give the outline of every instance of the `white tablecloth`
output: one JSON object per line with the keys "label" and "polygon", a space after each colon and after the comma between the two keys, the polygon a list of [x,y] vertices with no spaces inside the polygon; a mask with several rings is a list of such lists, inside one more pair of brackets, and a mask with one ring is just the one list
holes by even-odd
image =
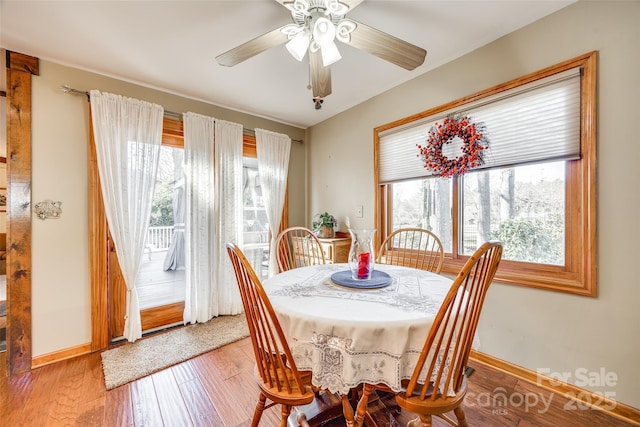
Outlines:
{"label": "white tablecloth", "polygon": [[349,269],[347,264],[327,264],[295,269],[282,273],[264,281],[263,285],[278,316],[299,370],[312,370],[314,386],[344,394],[361,383],[383,383],[396,391],[401,391],[401,380],[410,378],[434,318],[452,283],[448,278],[425,271],[395,266],[375,265],[376,269],[387,272],[394,280],[390,286],[380,289],[366,290],[346,288],[332,283],[330,278],[333,273]]}

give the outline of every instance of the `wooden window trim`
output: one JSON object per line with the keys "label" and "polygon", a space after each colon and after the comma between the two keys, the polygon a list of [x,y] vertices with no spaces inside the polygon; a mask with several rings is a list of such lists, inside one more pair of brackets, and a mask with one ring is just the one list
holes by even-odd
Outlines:
{"label": "wooden window trim", "polygon": [[[498,282],[593,297],[597,296],[596,275],[597,256],[596,248],[596,94],[597,52],[594,51],[474,94],[374,129],[374,170],[376,186],[376,203],[375,224],[381,232],[377,237],[377,246],[391,228],[391,196],[390,187],[379,183],[379,133],[450,109],[455,108],[576,67],[581,67],[581,159],[567,162],[565,206],[566,231],[565,236],[565,266],[556,266],[503,260],[494,279]],[[442,272],[446,274],[456,274],[469,257],[459,254],[458,243],[459,222],[457,217],[460,186],[458,178],[453,178],[452,212],[454,212],[453,225],[453,244],[452,253],[446,255]]]}

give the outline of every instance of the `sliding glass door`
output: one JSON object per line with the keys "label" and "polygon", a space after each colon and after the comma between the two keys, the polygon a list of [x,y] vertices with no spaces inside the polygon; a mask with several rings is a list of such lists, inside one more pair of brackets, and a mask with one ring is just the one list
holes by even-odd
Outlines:
{"label": "sliding glass door", "polygon": [[258,172],[257,159],[254,157],[243,157],[243,245],[242,250],[261,280],[266,279],[268,274],[269,258],[269,246],[270,238],[269,225]]}
{"label": "sliding glass door", "polygon": [[[138,292],[143,333],[173,325],[182,323],[185,294],[184,196],[183,148],[162,146],[151,213],[144,251],[136,284]],[[115,252],[110,244],[110,259],[109,280],[112,298],[111,305],[112,310],[111,319],[112,341],[121,338],[124,323],[124,313],[126,290]]]}
{"label": "sliding glass door", "polygon": [[[181,122],[165,118],[163,132],[163,144],[154,201],[150,221],[150,228],[137,284],[142,286],[140,290],[141,317],[143,333],[183,322],[184,298],[184,241],[179,240],[184,237],[184,226],[180,216],[184,214],[184,205],[180,206],[184,192],[182,174],[183,135]],[[92,343],[95,350],[108,347],[109,342],[121,339],[124,325],[126,289],[112,241],[107,230],[97,178],[97,167],[91,146],[90,172],[93,179],[90,192],[92,249],[92,311],[94,319]],[[243,249],[260,278],[267,278],[270,234],[258,172],[254,135],[243,135],[243,219],[242,223]],[[288,227],[286,195],[281,229]]]}

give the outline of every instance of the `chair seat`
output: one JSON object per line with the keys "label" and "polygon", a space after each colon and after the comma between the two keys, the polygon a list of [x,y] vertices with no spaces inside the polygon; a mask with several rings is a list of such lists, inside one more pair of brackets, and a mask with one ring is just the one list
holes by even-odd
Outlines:
{"label": "chair seat", "polygon": [[[294,378],[292,371],[288,368],[283,369],[286,377],[282,377],[282,370],[279,377],[271,370],[271,381],[263,381],[258,370],[256,365],[254,369],[254,376],[258,385],[263,393],[271,400],[279,403],[284,399],[289,405],[296,406],[307,404],[313,401],[315,394],[311,386],[311,373],[304,372],[300,372],[303,381],[305,385],[304,390],[300,390],[293,378]],[[291,384],[291,392],[288,391],[285,384],[285,378]]]}
{"label": "chair seat", "polygon": [[[396,401],[399,406],[411,412],[435,415],[451,411],[460,405],[466,394],[467,388],[467,381],[465,377],[459,390],[454,396],[445,396],[439,391],[434,399],[432,399],[433,389],[433,383],[429,384],[428,391],[424,399],[414,392],[413,396],[407,396],[405,391],[399,392],[396,396]],[[415,391],[419,391],[421,387],[416,387]]]}

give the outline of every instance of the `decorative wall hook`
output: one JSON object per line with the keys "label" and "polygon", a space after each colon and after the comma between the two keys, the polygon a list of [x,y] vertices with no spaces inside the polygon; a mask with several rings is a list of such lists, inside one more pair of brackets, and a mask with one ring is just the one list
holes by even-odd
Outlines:
{"label": "decorative wall hook", "polygon": [[61,207],[62,202],[60,201],[44,200],[44,201],[36,203],[34,207],[34,210],[39,219],[45,220],[46,218],[54,219],[60,218],[62,212]]}

